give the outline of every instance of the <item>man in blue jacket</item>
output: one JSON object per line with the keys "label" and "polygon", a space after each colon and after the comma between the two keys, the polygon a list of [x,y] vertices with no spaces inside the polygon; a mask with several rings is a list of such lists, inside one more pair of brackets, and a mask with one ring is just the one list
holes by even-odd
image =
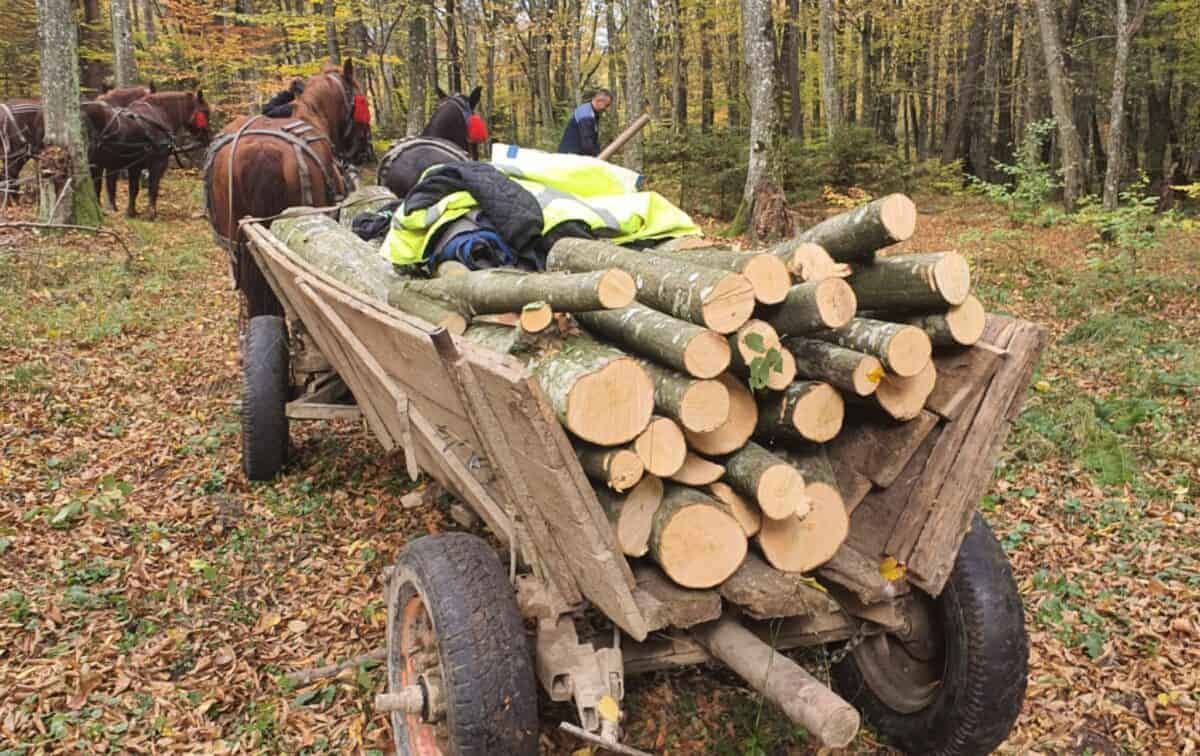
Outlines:
{"label": "man in blue jacket", "polygon": [[598,123],[600,116],[612,103],[612,93],[606,89],[599,89],[594,93],[589,101],[583,103],[576,108],[567,124],[558,148],[558,152],[593,156],[597,156],[600,152]]}

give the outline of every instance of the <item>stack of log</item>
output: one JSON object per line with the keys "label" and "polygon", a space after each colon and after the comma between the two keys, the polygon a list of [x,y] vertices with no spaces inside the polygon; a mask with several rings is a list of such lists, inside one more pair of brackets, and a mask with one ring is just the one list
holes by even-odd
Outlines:
{"label": "stack of log", "polygon": [[337,223],[319,214],[279,219],[272,230],[292,251],[353,289],[524,363],[576,446],[578,457],[613,525],[616,543],[628,557],[650,559],[677,585],[692,589],[720,586],[746,564],[794,573],[810,572],[834,557],[850,528],[844,487],[827,452],[830,443],[884,418],[891,424],[917,420],[938,379],[932,352],[971,346],[984,332],[984,310],[972,294],[968,262],[957,252],[877,255],[880,251],[913,235],[916,217],[915,205],[904,195],[890,195],[825,220],[798,237],[770,248],[744,251],[686,238],[641,251],[593,240],[565,239],[553,245],[545,273],[442,267],[434,278],[405,278]]}

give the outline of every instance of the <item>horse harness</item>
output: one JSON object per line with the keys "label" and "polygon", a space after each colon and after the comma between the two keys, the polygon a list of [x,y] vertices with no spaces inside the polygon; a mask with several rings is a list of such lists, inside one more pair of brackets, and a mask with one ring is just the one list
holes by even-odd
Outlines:
{"label": "horse harness", "polygon": [[[177,152],[173,130],[155,118],[127,107],[120,107],[97,101],[97,103],[111,112],[109,119],[96,137],[97,143],[115,148],[120,157],[129,157],[132,163],[147,154],[145,150],[140,148],[140,143],[125,141],[116,138],[120,132],[120,125],[122,118],[126,118],[139,126],[151,148],[150,153],[161,156],[173,154]],[[128,147],[128,151],[121,150]]]}
{"label": "horse harness", "polygon": [[[229,216],[232,217],[234,169],[234,162],[237,148],[242,137],[248,135],[273,137],[284,140],[291,146],[296,159],[301,185],[303,204],[310,206],[337,204],[345,197],[338,189],[330,168],[312,147],[313,143],[326,142],[329,146],[331,155],[337,156],[331,140],[310,123],[297,119],[277,128],[251,128],[262,115],[256,115],[247,120],[236,132],[221,134],[210,144],[204,168],[206,208],[211,219],[213,215],[212,194],[210,167],[223,146],[230,145],[228,164],[228,188]],[[326,196],[319,202],[314,198],[312,176],[309,160],[316,164],[322,175]],[[226,239],[214,226],[214,236],[218,244],[232,255],[237,249],[236,239]]]}
{"label": "horse harness", "polygon": [[[0,151],[6,162],[12,161],[20,158],[33,157],[33,144],[21,123],[16,117],[19,112],[21,114],[40,111],[40,106],[32,103],[21,103],[11,106],[6,103],[0,103],[0,114],[4,115],[4,120],[0,122]],[[12,125],[12,135],[7,125],[10,121]],[[13,137],[20,142],[15,147]]]}
{"label": "horse harness", "polygon": [[470,159],[466,151],[453,142],[435,137],[414,136],[403,139],[393,144],[383,156],[380,161],[377,172],[377,182],[381,183],[386,178],[393,162],[403,153],[413,148],[423,146],[435,149],[446,155],[448,162],[464,162]]}

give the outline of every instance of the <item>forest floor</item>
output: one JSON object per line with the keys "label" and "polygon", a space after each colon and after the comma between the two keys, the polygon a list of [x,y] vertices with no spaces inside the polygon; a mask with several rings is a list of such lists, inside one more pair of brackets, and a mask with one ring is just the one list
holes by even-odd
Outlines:
{"label": "forest floor", "polygon": [[[413,537],[453,527],[443,506],[403,511],[396,500],[411,484],[358,425],[295,424],[288,473],[271,484],[248,484],[240,472],[236,303],[223,253],[211,242],[196,175],[170,173],[156,224],[113,217],[111,225],[134,244],[133,267],[109,240],[73,235],[37,239],[28,231],[0,229],[0,752],[389,752],[387,723],[371,709],[381,670],[360,668],[301,689],[288,686],[283,673],[365,653],[385,640],[379,572]],[[972,259],[979,293],[990,309],[1036,320],[1049,328],[1051,342],[983,509],[1010,554],[1025,602],[1032,645],[1028,694],[1022,716],[1003,751],[1026,753],[1191,753],[1200,738],[1200,297],[1200,232],[1170,231],[1135,260],[1091,247],[1096,233],[1082,226],[1014,227],[996,207],[974,198],[918,198],[921,218],[911,248],[959,248]],[[728,673],[692,669],[630,680],[626,703],[630,744],[661,753],[804,754],[818,749]],[[545,705],[542,751],[561,754],[578,747],[553,730],[568,709]],[[887,752],[867,731],[848,752]]]}

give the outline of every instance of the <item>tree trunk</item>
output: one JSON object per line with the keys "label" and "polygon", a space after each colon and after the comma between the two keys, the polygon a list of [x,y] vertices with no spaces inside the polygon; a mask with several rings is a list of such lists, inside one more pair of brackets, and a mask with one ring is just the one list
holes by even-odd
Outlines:
{"label": "tree trunk", "polygon": [[426,70],[427,76],[427,89],[430,94],[431,98],[436,98],[436,93],[440,86],[437,10],[433,0],[427,0],[425,11],[427,34],[427,46],[426,50],[427,62]]}
{"label": "tree trunk", "polygon": [[713,33],[713,23],[703,6],[698,6],[698,12],[701,16],[699,41],[700,47],[699,55],[701,80],[701,132],[705,134],[710,133],[714,123],[714,109],[713,66],[711,42],[710,38]]}
{"label": "tree trunk", "polygon": [[[760,193],[775,185],[772,176],[771,156],[777,121],[774,93],[774,70],[775,52],[770,0],[741,0],[743,25],[742,30],[749,84],[748,88],[751,116],[748,166],[742,201],[742,211],[746,220],[757,219],[756,201]],[[751,237],[759,225],[757,222],[750,222]]]}
{"label": "tree trunk", "polygon": [[730,129],[737,130],[741,128],[741,97],[744,90],[742,83],[742,74],[737,33],[731,32],[726,35],[727,61],[727,68],[725,85],[726,93],[727,122]]}
{"label": "tree trunk", "polygon": [[115,84],[117,88],[132,86],[137,82],[137,71],[132,38],[132,26],[130,16],[130,0],[111,0],[110,5],[114,52],[113,63]]}
{"label": "tree trunk", "polygon": [[986,323],[986,313],[980,301],[975,296],[968,296],[961,305],[953,306],[944,312],[921,315],[909,318],[907,322],[925,331],[934,347],[957,347],[974,345],[981,337]]}
{"label": "tree trunk", "polygon": [[822,105],[824,113],[826,136],[832,138],[841,125],[841,108],[839,103],[838,80],[836,61],[834,17],[834,0],[820,0],[819,9],[819,33]]}
{"label": "tree trunk", "polygon": [[155,9],[154,0],[140,0],[142,11],[142,23],[147,45],[152,46],[156,44],[157,38],[157,33],[155,17]]}
{"label": "tree trunk", "polygon": [[[1104,182],[1103,203],[1105,209],[1111,211],[1116,210],[1119,200],[1118,189],[1123,170],[1125,112],[1124,108],[1126,79],[1131,41],[1141,20],[1130,21],[1127,0],[1117,0],[1116,39],[1116,56],[1113,69],[1113,87],[1110,102],[1110,117],[1107,150],[1108,164]],[[1140,17],[1141,7],[1136,14]]]}
{"label": "tree trunk", "polygon": [[103,62],[95,58],[96,52],[104,48],[102,40],[102,24],[100,16],[99,0],[83,0],[83,6],[84,16],[80,31],[81,38],[83,45],[91,54],[83,60],[83,88],[92,93],[99,93],[105,82],[105,68]]}
{"label": "tree trunk", "polygon": [[671,72],[672,127],[678,133],[684,133],[687,123],[687,62],[685,58],[684,19],[681,0],[670,0]]}
{"label": "tree trunk", "polygon": [[964,155],[963,142],[967,121],[974,108],[980,74],[984,66],[986,30],[987,26],[987,7],[981,2],[977,8],[970,27],[965,63],[960,72],[955,108],[942,144],[941,159],[942,163],[948,163]]}
{"label": "tree trunk", "polygon": [[614,6],[618,0],[605,0],[605,25],[607,40],[605,54],[607,58],[607,86],[614,94],[614,99],[611,107],[613,119],[619,123],[623,122],[621,108],[625,106],[625,112],[637,112],[623,103],[626,93],[620,82],[619,67],[621,46],[618,38],[619,32],[615,19]]}
{"label": "tree trunk", "polygon": [[328,58],[335,64],[341,65],[341,55],[335,17],[335,0],[322,0],[322,13],[324,20],[326,51]]}
{"label": "tree trunk", "polygon": [[886,369],[903,377],[915,376],[929,364],[932,351],[932,345],[928,336],[921,330],[912,326],[864,318],[854,318],[845,326],[839,329],[813,333],[813,337],[840,345],[846,348],[872,355],[879,359]]}
{"label": "tree trunk", "polygon": [[742,325],[753,311],[755,302],[753,288],[744,276],[715,269],[696,267],[671,258],[619,247],[604,242],[580,239],[565,239],[555,244],[547,258],[547,271],[585,271],[617,267],[633,275],[638,286],[637,297],[643,304],[681,319],[710,328],[720,333],[730,333]]}
{"label": "tree trunk", "polygon": [[580,324],[597,335],[635,353],[652,359],[694,377],[705,379],[717,376],[729,366],[731,356],[729,346],[719,334],[636,303],[619,310],[576,313],[576,317]]}
{"label": "tree trunk", "polygon": [[1072,211],[1085,191],[1086,183],[1083,149],[1079,134],[1074,122],[1071,83],[1064,65],[1054,5],[1051,0],[1034,0],[1045,59],[1052,104],[1058,132],[1063,174],[1064,203]]}
{"label": "tree trunk", "polygon": [[415,136],[423,130],[425,123],[426,92],[427,74],[426,67],[427,57],[426,18],[423,12],[413,12],[409,21],[408,32],[408,52],[406,61],[408,84],[408,104],[406,130],[407,136]]}
{"label": "tree trunk", "polygon": [[[646,99],[646,59],[653,54],[648,46],[646,28],[649,24],[647,0],[628,0],[625,27],[627,34],[626,45],[627,111],[630,116],[642,112]],[[623,162],[626,167],[639,173],[644,173],[643,135],[640,131],[626,145]]]}
{"label": "tree trunk", "polygon": [[745,252],[715,247],[694,247],[681,246],[677,248],[666,245],[655,248],[654,254],[678,258],[700,267],[713,268],[742,274],[749,280],[758,301],[765,304],[776,304],[784,299],[791,284],[790,273],[784,260],[774,255],[762,252]]}
{"label": "tree trunk", "polygon": [[756,501],[764,515],[770,519],[777,520],[808,513],[809,505],[803,476],[787,462],[754,442],[749,442],[742,448],[725,458],[726,480],[737,492]]}
{"label": "tree trunk", "polygon": [[735,572],[745,558],[747,543],[742,527],[723,505],[697,490],[668,483],[661,504],[654,517],[650,540],[650,553],[666,574],[679,585],[688,588],[709,588],[719,584]]}
{"label": "tree trunk", "polygon": [[801,74],[799,59],[801,49],[799,24],[800,6],[799,0],[787,0],[787,14],[782,43],[782,64],[788,92],[788,135],[794,139],[803,139],[803,105],[800,88]]}
{"label": "tree trunk", "polygon": [[79,105],[81,99],[77,33],[74,13],[70,0],[36,0],[40,61],[40,80],[44,122],[44,147],[39,158],[40,192],[39,220],[45,223],[73,224],[94,227],[101,223],[101,214],[90,176],[86,142]]}
{"label": "tree trunk", "polygon": [[[995,138],[991,152],[991,159],[1007,164],[1011,162],[1015,151],[1014,108],[1014,99],[1013,94],[1016,82],[1013,72],[1015,56],[1014,49],[1014,32],[1016,24],[1016,0],[1007,0],[1004,4],[1002,27],[998,47],[998,60],[999,77],[997,81],[997,118]],[[993,168],[989,166],[988,180],[998,179]]]}
{"label": "tree trunk", "polygon": [[797,375],[812,380],[826,381],[837,388],[858,396],[868,396],[875,392],[884,374],[883,366],[878,359],[872,356],[823,341],[806,338],[793,337],[784,340],[783,344],[795,358]]}
{"label": "tree trunk", "polygon": [[461,73],[461,55],[458,42],[458,19],[455,0],[445,0],[447,48],[449,71],[449,82],[450,92],[455,93],[464,92]]}

